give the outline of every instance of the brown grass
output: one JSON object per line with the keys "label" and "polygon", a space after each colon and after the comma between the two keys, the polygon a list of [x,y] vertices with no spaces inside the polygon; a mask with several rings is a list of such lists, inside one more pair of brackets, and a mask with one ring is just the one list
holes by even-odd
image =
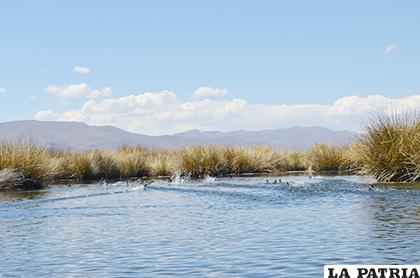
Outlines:
{"label": "brown grass", "polygon": [[68,179],[88,180],[142,177],[170,176],[177,173],[195,178],[210,176],[222,177],[229,175],[240,175],[246,173],[278,173],[289,171],[313,170],[318,171],[332,171],[351,170],[374,176],[377,180],[383,182],[420,181],[420,123],[418,117],[389,117],[381,116],[378,120],[371,123],[367,128],[367,135],[357,143],[341,148],[323,144],[315,146],[307,152],[280,152],[263,146],[259,147],[188,147],[177,150],[167,150],[155,151],[139,148],[125,147],[116,152],[92,151],[78,153],[54,151],[29,143],[0,145],[0,190],[23,187],[30,184],[35,185],[48,184],[55,180]]}
{"label": "brown grass", "polygon": [[419,155],[420,151],[420,123],[418,115],[406,115],[402,116],[395,114],[391,116],[382,115],[376,120],[370,123],[367,127],[367,136],[360,142],[359,147],[355,152],[361,172],[367,174],[374,176],[378,181],[385,182],[397,182],[420,181],[420,159]]}

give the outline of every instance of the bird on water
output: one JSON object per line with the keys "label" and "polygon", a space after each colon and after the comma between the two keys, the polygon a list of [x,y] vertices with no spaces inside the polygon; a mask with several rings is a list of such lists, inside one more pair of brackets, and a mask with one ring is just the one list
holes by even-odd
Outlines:
{"label": "bird on water", "polygon": [[146,189],[148,185],[152,184],[154,182],[152,181],[144,181],[140,182],[143,184],[143,189]]}

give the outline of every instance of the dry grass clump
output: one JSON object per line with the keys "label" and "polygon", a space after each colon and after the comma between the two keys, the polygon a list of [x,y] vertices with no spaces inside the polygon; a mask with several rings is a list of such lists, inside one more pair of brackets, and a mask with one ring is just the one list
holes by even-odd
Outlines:
{"label": "dry grass clump", "polygon": [[364,159],[362,155],[364,151],[365,146],[362,143],[358,142],[349,145],[343,148],[342,147],[343,163],[343,168],[347,169],[354,173],[362,173],[362,170],[364,166]]}
{"label": "dry grass clump", "polygon": [[67,153],[62,153],[58,156],[60,157],[59,170],[57,177],[59,179],[72,179],[87,180],[91,179],[94,175],[92,167],[90,157],[89,159],[88,153],[69,153],[65,152]]}
{"label": "dry grass clump", "polygon": [[150,167],[148,161],[148,152],[142,149],[136,148],[124,148],[117,152],[106,152],[97,150],[80,153],[62,153],[60,156],[60,178],[71,178],[83,180],[112,179],[149,176],[150,172]]}
{"label": "dry grass clump", "polygon": [[223,148],[215,147],[205,147],[197,146],[195,147],[187,147],[175,152],[175,167],[178,172],[189,175],[193,178],[197,178],[207,176],[222,176],[226,175],[229,171],[229,166],[224,155]]}
{"label": "dry grass clump", "polygon": [[161,151],[155,151],[151,152],[149,156],[150,168],[150,175],[156,177],[170,176],[174,174],[176,170],[175,163],[172,152],[167,150],[163,150]]}
{"label": "dry grass clump", "polygon": [[337,171],[342,170],[347,167],[346,162],[343,155],[343,149],[329,145],[325,144],[318,144],[313,147],[308,153],[308,158],[311,168],[316,171]]}
{"label": "dry grass clump", "polygon": [[269,147],[259,146],[261,147],[252,148],[251,150],[258,162],[257,166],[255,170],[256,173],[268,173],[275,172],[284,171],[286,165],[281,152],[275,151]]}
{"label": "dry grass clump", "polygon": [[273,172],[282,168],[282,163],[280,154],[276,152],[271,149],[264,147],[246,148],[248,147],[236,147],[232,148],[227,148],[224,153],[230,169],[230,174],[257,173],[268,173]]}
{"label": "dry grass clump", "polygon": [[410,116],[400,116],[395,114],[390,116],[382,115],[376,120],[367,126],[367,136],[360,142],[361,148],[356,153],[363,162],[361,168],[363,173],[373,175],[378,181],[385,182],[420,181],[420,123],[418,115]]}
{"label": "dry grass clump", "polygon": [[[0,170],[4,169],[12,169],[19,172],[24,178],[25,185],[29,185],[38,186],[45,182],[51,181],[55,176],[57,172],[57,164],[55,158],[56,154],[49,149],[40,147],[28,142],[20,144],[7,143],[0,145]],[[10,170],[6,170],[6,173],[10,174]]]}
{"label": "dry grass clump", "polygon": [[199,147],[188,147],[178,151],[173,155],[175,155],[176,167],[182,174],[190,174],[192,177],[197,178],[204,175],[201,161],[203,148]]}
{"label": "dry grass clump", "polygon": [[204,148],[201,147],[202,157],[202,167],[204,176],[226,176],[229,172],[229,166],[225,157],[223,148],[218,147],[214,147]]}
{"label": "dry grass clump", "polygon": [[407,145],[405,150],[406,154],[406,164],[409,172],[408,176],[410,181],[420,181],[420,121],[416,121],[418,122],[409,130],[409,138],[411,138],[411,144]]}
{"label": "dry grass clump", "polygon": [[280,153],[266,147],[253,147],[255,148],[239,147],[226,148],[218,147],[203,147],[197,146],[184,148],[176,152],[176,158],[177,162],[175,167],[181,174],[189,174],[193,178],[208,176],[222,176],[249,173],[268,173],[281,170],[285,167]]}
{"label": "dry grass clump", "polygon": [[114,154],[108,152],[104,152],[95,150],[87,154],[90,161],[91,169],[92,171],[90,179],[99,179],[103,178],[108,179],[116,178],[120,177],[120,169]]}
{"label": "dry grass clump", "polygon": [[284,171],[303,171],[307,170],[309,165],[306,153],[302,152],[297,152],[289,151],[291,152],[286,152],[282,153],[283,168],[281,169]]}
{"label": "dry grass clump", "polygon": [[150,155],[148,151],[144,149],[140,148],[134,148],[126,147],[115,153],[113,155],[120,178],[142,177],[146,176],[150,176],[151,172],[150,161],[149,157]]}

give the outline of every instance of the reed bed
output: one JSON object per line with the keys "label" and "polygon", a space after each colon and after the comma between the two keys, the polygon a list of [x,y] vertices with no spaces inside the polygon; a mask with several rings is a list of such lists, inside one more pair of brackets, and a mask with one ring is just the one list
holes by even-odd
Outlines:
{"label": "reed bed", "polygon": [[381,182],[420,182],[420,122],[418,117],[388,117],[382,116],[367,127],[366,135],[356,143],[345,147],[337,147],[323,144],[317,145],[307,152],[280,152],[264,146],[252,147],[233,147],[227,148],[214,146],[210,147],[196,146],[173,150],[147,150],[142,148],[126,147],[114,152],[94,150],[78,153],[51,150],[31,143],[13,144],[7,143],[0,145],[0,190],[37,187],[59,180],[77,179],[81,180],[119,179],[166,177],[176,174],[197,178],[202,178],[207,176],[220,177],[250,173],[259,174],[264,173],[269,174],[291,171],[350,171],[354,173],[371,175]]}
{"label": "reed bed", "polygon": [[250,148],[246,147],[234,147],[230,148],[197,146],[193,147],[187,147],[177,150],[164,150],[158,151],[129,147],[125,147],[115,152],[110,152],[95,150],[79,153],[55,151],[28,143],[22,144],[6,144],[0,145],[0,188],[22,187],[23,183],[37,185],[47,184],[59,180],[87,180],[167,177],[178,174],[195,178],[202,178],[208,176],[221,177],[231,175],[239,175],[247,173],[277,173],[287,171],[297,171],[306,170],[306,154],[297,152],[279,152],[263,146]]}

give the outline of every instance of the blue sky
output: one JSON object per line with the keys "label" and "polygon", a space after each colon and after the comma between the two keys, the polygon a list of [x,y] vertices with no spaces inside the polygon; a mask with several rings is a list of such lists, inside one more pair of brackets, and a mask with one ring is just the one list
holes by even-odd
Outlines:
{"label": "blue sky", "polygon": [[[0,2],[0,121],[27,119],[78,120],[93,124],[113,124],[136,132],[157,133],[174,132],[189,128],[226,129],[247,128],[231,119],[214,117],[218,106],[228,105],[229,117],[240,117],[236,100],[243,100],[255,110],[261,106],[273,117],[268,123],[256,122],[250,129],[281,127],[296,124],[317,124],[303,119],[301,123],[292,119],[275,124],[279,115],[268,111],[271,105],[281,106],[310,105],[331,106],[338,100],[351,96],[358,96],[363,106],[369,96],[379,95],[385,99],[406,100],[420,93],[420,1],[198,1],[14,1]],[[111,106],[130,95],[148,99],[146,92],[161,94],[166,91],[172,92],[166,105],[172,103],[182,109],[186,105],[216,107],[199,122],[189,121],[185,115],[175,122],[155,128],[133,122],[139,119],[157,120],[159,109],[150,111],[138,104],[127,104],[122,110],[131,108],[143,111],[127,118],[131,125],[112,120],[118,113],[94,116],[80,113],[88,106],[103,104],[102,108]],[[219,96],[202,97],[198,101],[192,94],[196,89],[203,86],[227,91]],[[74,97],[65,97],[59,92],[72,85],[86,84],[82,93]],[[87,93],[96,90],[100,92],[107,87],[112,88],[112,93],[93,97]],[[320,120],[320,124],[335,128],[354,128],[347,124],[333,124]],[[91,73],[85,74],[71,71],[77,66],[88,68]],[[151,95],[151,101],[157,105],[156,99],[160,95]],[[193,120],[197,118],[194,112],[188,111]],[[40,116],[39,111],[50,111]],[[251,112],[240,110],[241,115]],[[56,89],[48,90],[54,84]]]}

